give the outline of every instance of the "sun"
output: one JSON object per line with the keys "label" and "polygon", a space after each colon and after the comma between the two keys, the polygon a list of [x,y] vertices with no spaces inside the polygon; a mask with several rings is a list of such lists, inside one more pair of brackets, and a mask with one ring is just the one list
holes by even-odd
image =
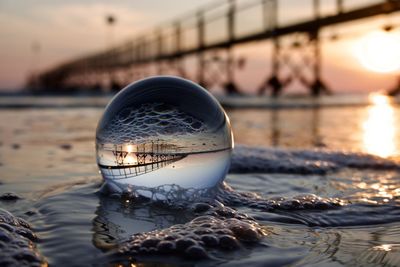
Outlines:
{"label": "sun", "polygon": [[381,73],[387,73],[396,71],[400,69],[400,36],[395,33],[379,31],[368,33],[357,42],[354,47],[354,52],[356,56],[362,65],[369,70]]}

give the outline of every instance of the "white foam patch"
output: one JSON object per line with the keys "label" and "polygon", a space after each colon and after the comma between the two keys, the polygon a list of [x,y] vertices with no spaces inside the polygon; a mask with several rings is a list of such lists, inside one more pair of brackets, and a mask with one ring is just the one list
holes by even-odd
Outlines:
{"label": "white foam patch", "polygon": [[257,172],[264,173],[282,173],[305,174],[324,174],[328,172],[340,169],[345,167],[363,169],[374,169],[395,170],[400,169],[400,164],[395,161],[363,153],[345,152],[325,150],[293,150],[274,148],[262,148],[239,145],[234,148],[230,172],[237,173],[253,173]]}

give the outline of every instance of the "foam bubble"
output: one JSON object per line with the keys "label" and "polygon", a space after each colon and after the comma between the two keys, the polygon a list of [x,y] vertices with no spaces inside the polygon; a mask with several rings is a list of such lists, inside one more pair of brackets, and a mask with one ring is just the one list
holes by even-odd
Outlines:
{"label": "foam bubble", "polygon": [[[142,142],[149,137],[153,137],[155,139],[165,139],[172,135],[177,138],[187,135],[198,134],[206,131],[207,129],[203,122],[186,113],[179,110],[175,107],[162,103],[147,103],[141,105],[136,108],[125,108],[120,111],[104,130],[100,137],[103,142],[114,143],[138,143]],[[149,133],[148,129],[152,129]]]}
{"label": "foam bubble", "polygon": [[259,243],[268,232],[253,219],[226,206],[207,203],[196,203],[189,208],[197,217],[186,224],[175,225],[165,229],[152,231],[147,233],[139,233],[132,236],[127,240],[121,243],[114,252],[116,254],[141,256],[170,254],[191,259],[204,259],[214,257],[224,252],[241,249],[246,245]]}

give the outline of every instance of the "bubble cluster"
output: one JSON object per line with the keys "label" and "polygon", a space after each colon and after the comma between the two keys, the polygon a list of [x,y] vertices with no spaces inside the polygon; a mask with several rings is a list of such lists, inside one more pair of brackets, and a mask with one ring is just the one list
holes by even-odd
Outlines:
{"label": "bubble cluster", "polygon": [[101,139],[111,143],[134,143],[136,144],[150,141],[148,140],[166,140],[172,137],[177,138],[187,135],[200,134],[206,131],[206,127],[202,121],[170,105],[163,103],[146,103],[134,108],[129,107],[121,110],[102,133]]}
{"label": "bubble cluster", "polygon": [[150,188],[141,186],[136,186],[128,191],[128,190],[121,192],[116,192],[116,190],[111,187],[111,185],[106,183],[102,186],[101,191],[103,194],[107,194],[113,197],[124,199],[137,199],[142,196],[146,196],[146,199],[153,201],[175,206],[180,205],[185,205],[192,202],[197,201],[204,199],[211,199],[215,197],[219,190],[219,187],[204,188],[200,189],[192,188],[183,188],[178,185],[174,184],[168,184]]}
{"label": "bubble cluster", "polygon": [[[156,202],[134,198],[129,194],[123,195],[118,207],[112,207],[120,212],[120,207],[127,207],[125,203],[135,203],[140,206],[144,203],[150,207],[167,208],[168,210],[182,212],[187,218],[182,219],[188,223],[176,222],[169,222],[174,225],[167,228],[135,234],[128,238],[118,238],[118,233],[111,234],[103,229],[113,229],[107,231],[115,231],[115,221],[107,221],[107,217],[101,217],[101,234],[106,237],[113,236],[111,240],[106,239],[108,244],[113,244],[111,254],[117,257],[117,261],[132,257],[141,261],[154,261],[154,256],[174,256],[189,260],[197,260],[206,259],[217,260],[225,257],[227,252],[246,249],[249,245],[258,245],[268,233],[265,228],[247,214],[240,212],[231,207],[245,207],[254,210],[261,211],[260,216],[269,217],[269,213],[285,211],[317,210],[326,209],[337,209],[348,203],[344,200],[337,198],[324,198],[311,194],[292,197],[281,197],[267,198],[251,192],[242,192],[234,190],[228,185],[224,183],[218,189],[214,198],[204,199],[200,203],[197,198],[197,203],[193,204],[193,200],[189,198],[184,201]],[[308,220],[302,220],[294,218],[290,222],[309,225],[321,225]],[[155,194],[170,189],[161,187],[151,193]],[[104,212],[98,214],[109,214]],[[161,226],[164,222],[159,222]]]}
{"label": "bubble cluster", "polygon": [[36,236],[32,231],[29,224],[22,219],[14,216],[10,213],[0,208],[0,266],[42,266],[46,263],[44,259],[36,250],[33,242],[37,240]]}
{"label": "bubble cluster", "polygon": [[146,233],[140,233],[133,235],[130,239],[119,245],[115,253],[119,254],[138,255],[146,256],[147,255],[162,254],[174,255],[191,259],[203,259],[217,257],[219,251],[221,252],[242,249],[245,245],[258,243],[267,233],[260,225],[251,218],[232,209],[223,205],[215,206],[205,203],[197,203],[191,206],[192,212],[198,216],[198,217],[185,224],[175,225],[162,230],[157,230]]}
{"label": "bubble cluster", "polygon": [[305,194],[289,198],[285,197],[267,198],[262,197],[254,193],[248,192],[241,192],[233,190],[230,186],[224,183],[223,188],[216,198],[223,203],[230,206],[245,206],[263,211],[267,211],[270,212],[280,210],[311,210],[332,209],[340,207],[348,203],[344,200],[339,198],[325,198],[317,196],[313,194]]}

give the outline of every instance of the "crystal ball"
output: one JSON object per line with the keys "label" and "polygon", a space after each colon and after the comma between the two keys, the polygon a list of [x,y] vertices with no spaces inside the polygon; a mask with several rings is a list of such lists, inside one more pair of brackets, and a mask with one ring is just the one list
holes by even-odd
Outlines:
{"label": "crystal ball", "polygon": [[229,118],[217,100],[202,87],[188,80],[170,76],[155,76],[135,82],[122,89],[108,104],[98,124],[96,135],[96,145],[97,163],[105,181],[111,190],[118,192],[131,192],[144,197],[162,200],[171,200],[203,195],[213,191],[223,180],[230,166],[231,154],[233,146],[233,138]]}

